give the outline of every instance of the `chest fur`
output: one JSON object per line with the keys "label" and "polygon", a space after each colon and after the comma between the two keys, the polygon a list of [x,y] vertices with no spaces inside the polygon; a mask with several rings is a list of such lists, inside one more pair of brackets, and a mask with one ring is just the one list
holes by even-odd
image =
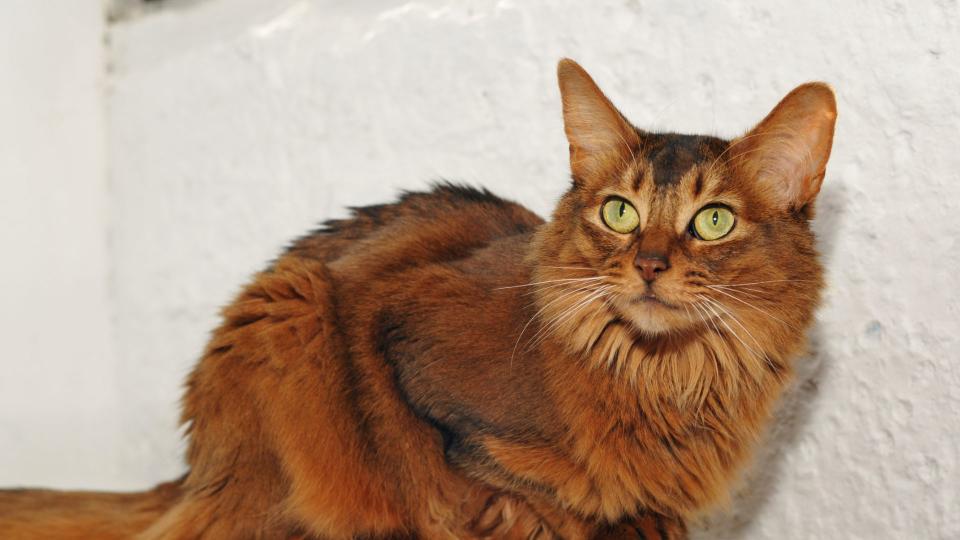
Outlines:
{"label": "chest fur", "polygon": [[482,445],[498,464],[526,482],[545,487],[563,505],[580,513],[614,521],[646,509],[669,515],[686,516],[723,497],[733,477],[751,449],[785,380],[786,371],[779,362],[764,362],[758,373],[749,373],[750,362],[731,356],[740,353],[734,346],[698,342],[693,346],[655,352],[638,347],[621,355],[622,361],[635,363],[636,378],[620,376],[608,369],[570,361],[551,372],[547,393],[562,424],[560,439],[547,443],[513,442],[488,437]]}

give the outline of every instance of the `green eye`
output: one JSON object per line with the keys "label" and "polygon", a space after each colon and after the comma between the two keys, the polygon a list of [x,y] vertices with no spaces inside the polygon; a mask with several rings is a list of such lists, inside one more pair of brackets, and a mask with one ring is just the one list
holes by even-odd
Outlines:
{"label": "green eye", "polygon": [[639,216],[635,208],[623,199],[613,198],[604,203],[601,214],[604,222],[610,229],[623,234],[629,233],[636,229],[639,224]]}
{"label": "green eye", "polygon": [[719,239],[727,235],[733,229],[735,222],[734,214],[731,210],[723,206],[709,206],[700,210],[694,218],[691,224],[691,229],[695,236],[703,240],[710,241]]}

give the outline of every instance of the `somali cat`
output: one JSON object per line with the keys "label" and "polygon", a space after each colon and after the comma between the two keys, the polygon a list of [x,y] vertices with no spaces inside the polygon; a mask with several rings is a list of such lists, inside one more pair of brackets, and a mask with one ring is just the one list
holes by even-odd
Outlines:
{"label": "somali cat", "polygon": [[40,490],[0,493],[0,537],[184,539],[189,538],[443,539],[452,538],[684,538],[686,520],[724,497],[791,373],[791,361],[801,351],[823,283],[810,223],[831,148],[836,112],[833,92],[821,82],[802,85],[787,95],[756,128],[736,140],[642,131],[630,125],[577,63],[563,59],[558,71],[573,180],[549,221],[487,192],[443,183],[427,193],[409,193],[393,204],[362,208],[297,241],[225,308],[222,321],[187,384],[182,420],[189,426],[188,474],[145,494],[65,494]]}

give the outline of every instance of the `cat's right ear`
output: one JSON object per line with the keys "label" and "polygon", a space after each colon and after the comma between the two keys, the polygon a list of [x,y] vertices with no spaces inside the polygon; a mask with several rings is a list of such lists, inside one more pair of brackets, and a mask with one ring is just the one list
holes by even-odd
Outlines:
{"label": "cat's right ear", "polygon": [[565,131],[569,144],[571,170],[575,179],[603,178],[624,165],[637,150],[640,140],[637,132],[606,97],[586,71],[572,59],[562,59],[558,65],[558,79],[562,100]]}

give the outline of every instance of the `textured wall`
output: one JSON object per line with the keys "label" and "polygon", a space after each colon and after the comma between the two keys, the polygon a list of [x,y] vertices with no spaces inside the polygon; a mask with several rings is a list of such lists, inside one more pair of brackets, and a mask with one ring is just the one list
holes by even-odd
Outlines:
{"label": "textured wall", "polygon": [[1,0],[0,9],[0,303],[0,486],[26,482],[76,487],[97,481],[115,484],[125,476],[117,467],[119,421],[115,414],[117,394],[108,305],[107,194],[103,108],[104,53],[102,12],[97,2],[69,0]]}
{"label": "textured wall", "polygon": [[343,206],[379,202],[440,176],[479,183],[546,214],[565,185],[567,163],[554,76],[555,61],[563,55],[578,59],[631,119],[641,127],[735,135],[757,121],[794,85],[813,78],[831,82],[838,92],[840,112],[836,145],[816,221],[831,282],[800,380],[731,508],[707,519],[700,538],[960,538],[960,380],[958,279],[960,219],[960,97],[960,8],[955,0],[851,2],[729,2],[722,4],[639,1],[326,1],[210,0],[183,3],[116,23],[109,31],[112,51],[108,119],[111,193],[110,266],[115,349],[121,359],[109,391],[120,404],[115,417],[125,436],[118,450],[121,476],[102,485],[145,485],[183,471],[175,411],[182,379],[197,357],[223,303],[288,240],[322,219],[343,214]]}

